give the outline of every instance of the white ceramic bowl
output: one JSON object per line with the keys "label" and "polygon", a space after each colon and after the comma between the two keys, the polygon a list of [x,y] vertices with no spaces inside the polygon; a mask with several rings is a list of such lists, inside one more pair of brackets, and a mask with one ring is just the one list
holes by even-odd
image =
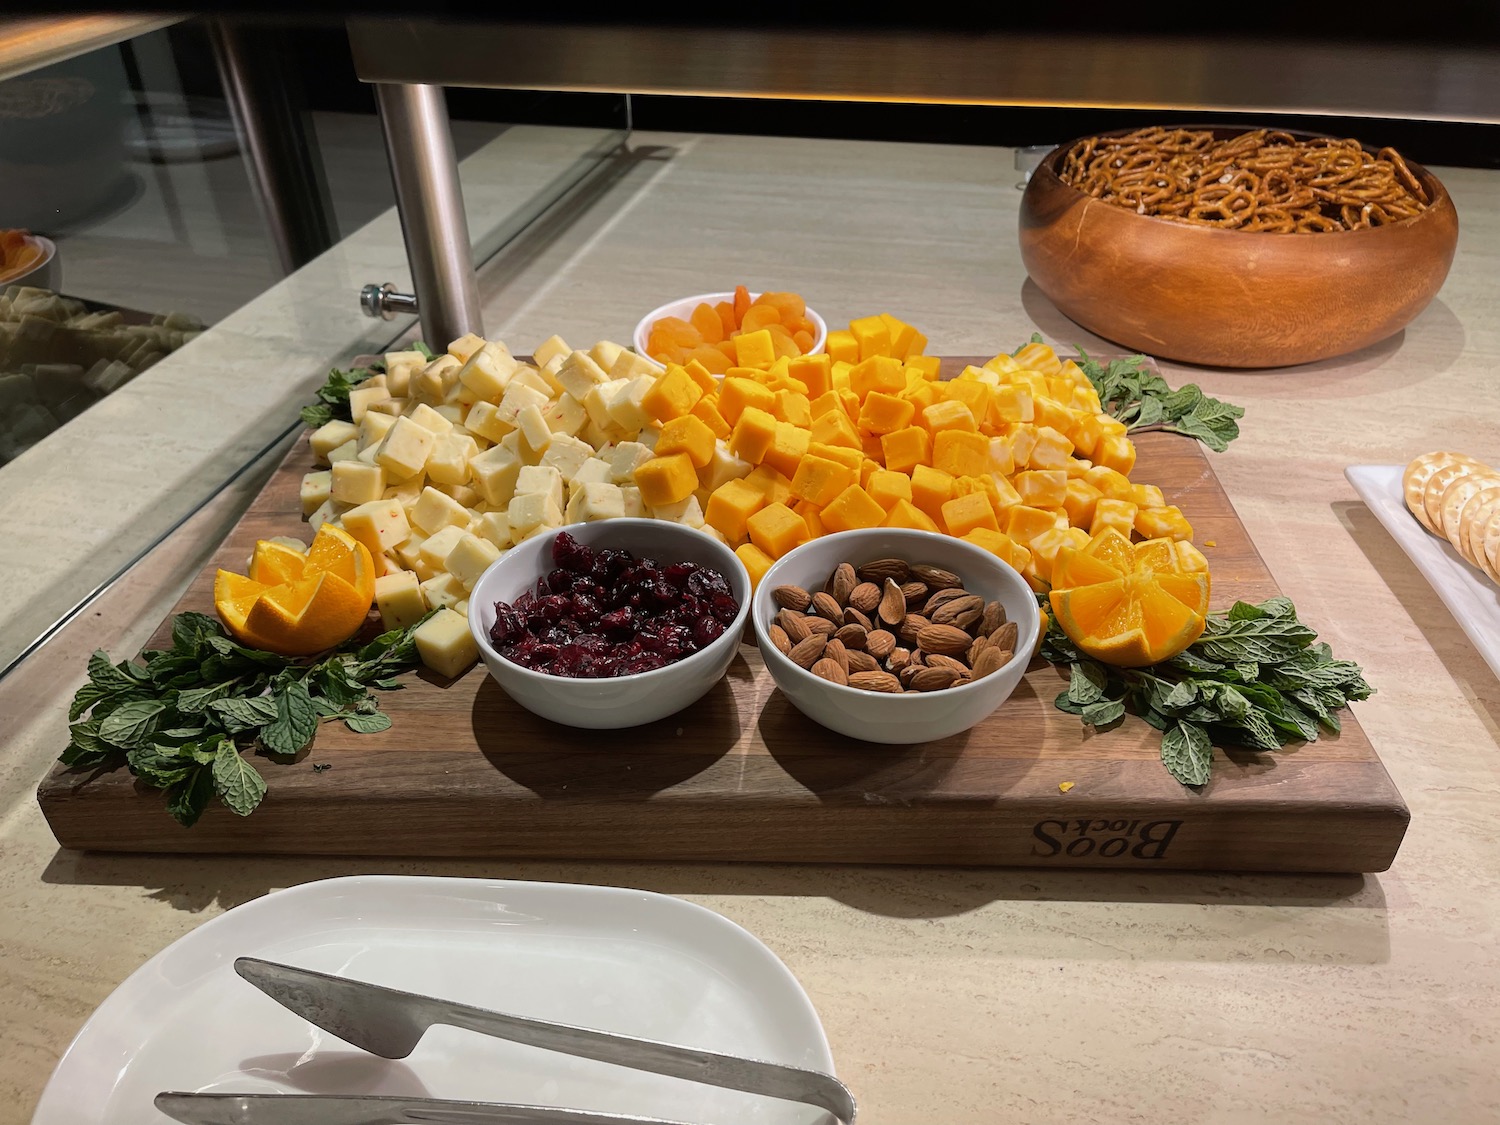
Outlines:
{"label": "white ceramic bowl", "polygon": [[[761,655],[776,684],[800,712],[821,725],[848,736],[875,743],[912,744],[944,738],[965,731],[987,717],[1010,696],[1023,676],[1037,642],[1040,626],[1036,598],[1020,574],[983,549],[949,536],[914,530],[872,529],[846,532],[815,539],[788,553],[765,574],[753,598],[752,619]],[[899,558],[911,563],[928,563],[959,575],[968,591],[1002,603],[1008,620],[1017,622],[1019,634],[1013,659],[994,673],[962,686],[924,694],[885,694],[830,683],[797,666],[771,643],[767,631],[779,609],[770,592],[783,583],[800,586],[815,594],[841,561],[857,566],[882,558]]]}
{"label": "white ceramic bowl", "polygon": [[550,553],[556,532],[537,534],[511,550],[482,574],[470,594],[468,621],[487,669],[511,698],[533,713],[562,724],[589,729],[613,729],[640,725],[671,715],[699,699],[722,678],[738,649],[750,603],[750,579],[744,565],[729,548],[699,531],[664,521],[624,518],[572,525],[562,529],[592,548],[623,549],[664,562],[692,562],[715,569],[726,578],[741,609],[732,624],[709,646],[676,663],[652,671],[608,679],[580,679],[537,672],[501,657],[488,638],[495,619],[495,602],[512,602],[554,567]]}
{"label": "white ceramic bowl", "polygon": [[[644,358],[651,359],[647,351],[647,342],[652,326],[663,317],[672,316],[687,320],[695,307],[702,302],[712,306],[722,301],[732,301],[735,294],[731,291],[695,295],[666,303],[651,312],[638,323],[634,331],[633,342],[635,351]],[[815,330],[812,348],[805,354],[816,354],[822,351],[826,342],[827,332],[826,321],[809,306],[805,311],[806,318],[813,323]],[[759,292],[750,294],[752,301],[760,296]]]}
{"label": "white ceramic bowl", "polygon": [[60,264],[56,244],[46,237],[27,234],[24,240],[42,252],[42,258],[29,267],[7,274],[0,270],[0,291],[17,284],[57,292],[61,282]]}

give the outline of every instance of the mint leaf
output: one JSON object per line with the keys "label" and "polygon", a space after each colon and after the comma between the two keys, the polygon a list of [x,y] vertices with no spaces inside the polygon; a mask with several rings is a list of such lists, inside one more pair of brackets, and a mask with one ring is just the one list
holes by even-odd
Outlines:
{"label": "mint leaf", "polygon": [[419,340],[413,342],[412,349],[422,353],[426,360],[431,361],[437,358],[433,350],[423,341]]}
{"label": "mint leaf", "polygon": [[103,720],[99,729],[99,737],[110,745],[126,749],[142,746],[148,741],[159,717],[166,709],[166,704],[161,701],[137,700],[124,704]]}
{"label": "mint leaf", "polygon": [[1084,722],[1097,727],[1101,727],[1119,720],[1126,712],[1126,707],[1123,701],[1117,700],[1105,700],[1085,706],[1080,714]]}
{"label": "mint leaf", "polygon": [[258,806],[266,792],[266,784],[261,774],[241,756],[231,741],[225,739],[220,744],[211,767],[214,788],[225,805],[238,815],[247,816]]}
{"label": "mint leaf", "polygon": [[177,709],[184,714],[201,714],[210,703],[231,695],[241,684],[237,678],[199,688],[183,690],[179,693],[176,704]]}
{"label": "mint leaf", "polygon": [[293,757],[310,745],[316,733],[319,718],[317,710],[305,685],[297,680],[279,694],[275,698],[276,717],[260,731],[260,741],[267,751],[278,756]]}
{"label": "mint leaf", "polygon": [[167,810],[172,817],[185,827],[191,827],[200,817],[214,794],[212,766],[200,765],[187,779],[175,785],[168,791]]}
{"label": "mint leaf", "polygon": [[1206,784],[1210,780],[1212,759],[1212,744],[1202,728],[1194,724],[1179,722],[1164,733],[1161,743],[1161,759],[1168,770],[1182,785],[1199,786]]}
{"label": "mint leaf", "polygon": [[358,733],[376,733],[389,729],[393,724],[389,716],[382,712],[377,711],[372,713],[348,715],[344,717],[344,722],[349,729]]}
{"label": "mint leaf", "polygon": [[229,734],[237,734],[260,727],[276,719],[278,714],[276,701],[266,695],[252,699],[232,698],[216,700],[208,704],[208,709],[219,721]]}

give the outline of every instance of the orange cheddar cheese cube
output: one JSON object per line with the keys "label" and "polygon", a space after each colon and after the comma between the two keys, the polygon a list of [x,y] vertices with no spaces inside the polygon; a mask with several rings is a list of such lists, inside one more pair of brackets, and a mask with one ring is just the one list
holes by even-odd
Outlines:
{"label": "orange cheddar cheese cube", "polygon": [[927,465],[918,465],[912,470],[911,477],[914,504],[931,518],[942,523],[941,506],[954,495],[955,482],[951,474]]}
{"label": "orange cheddar cheese cube", "polygon": [[1101,491],[1085,479],[1076,478],[1067,480],[1063,505],[1072,526],[1086,528],[1092,523],[1097,502],[1103,495]]}
{"label": "orange cheddar cheese cube", "polygon": [[1145,539],[1167,538],[1180,541],[1191,540],[1194,533],[1191,525],[1177,506],[1144,508],[1137,511],[1134,522],[1135,530]]}
{"label": "orange cheddar cheese cube", "polygon": [[681,366],[669,365],[666,371],[645,394],[641,400],[641,407],[652,418],[658,421],[667,421],[688,415],[693,405],[703,396],[703,390]]}
{"label": "orange cheddar cheese cube", "polygon": [[807,429],[811,426],[810,402],[807,395],[793,390],[781,390],[776,392],[776,406],[773,412],[781,421]]}
{"label": "orange cheddar cheese cube", "polygon": [[836,461],[848,467],[856,479],[861,472],[865,459],[862,450],[844,446],[832,446],[820,443],[815,438],[808,448],[808,454]]}
{"label": "orange cheddar cheese cube", "polygon": [[770,447],[763,456],[762,463],[775,469],[788,478],[794,475],[801,461],[807,453],[811,438],[809,431],[786,422],[776,422],[773,439]]}
{"label": "orange cheddar cheese cube", "polygon": [[949,535],[961,537],[976,528],[984,527],[993,530],[999,530],[994,509],[986,495],[980,492],[948,499],[941,507],[942,521]]}
{"label": "orange cheddar cheese cube", "polygon": [[1033,507],[1046,508],[1066,507],[1066,496],[1068,481],[1066,473],[1061,470],[1028,470],[1014,475],[1012,483],[1022,503]]}
{"label": "orange cheddar cheese cube", "polygon": [[869,462],[874,462],[877,467],[883,465],[883,449],[879,435],[873,434],[862,429],[857,429],[861,442],[861,449],[864,456]]}
{"label": "orange cheddar cheese cube", "polygon": [[750,577],[752,591],[756,588],[763,577],[776,561],[755,545],[747,543],[737,547],[735,553],[745,565]]}
{"label": "orange cheddar cheese cube", "polygon": [[768,503],[787,503],[791,498],[791,483],[789,478],[769,465],[762,465],[742,479],[748,484],[760,490]]}
{"label": "orange cheddar cheese cube", "polygon": [[1136,505],[1127,500],[1103,498],[1096,503],[1094,517],[1090,524],[1089,536],[1099,535],[1107,528],[1113,528],[1129,539],[1133,530],[1138,509]]}
{"label": "orange cheddar cheese cube", "polygon": [[1003,519],[1004,510],[1011,506],[1022,502],[1018,492],[1008,478],[994,474],[990,474],[985,478],[990,484],[990,495],[998,516]]}
{"label": "orange cheddar cheese cube", "polygon": [[955,379],[943,385],[948,400],[965,402],[975,420],[983,420],[988,416],[992,390],[987,384],[973,379]]}
{"label": "orange cheddar cheese cube", "polygon": [[1074,448],[1072,442],[1061,432],[1049,426],[1039,425],[1035,428],[1036,439],[1028,458],[1028,465],[1035,469],[1061,469],[1065,467],[1072,454]]}
{"label": "orange cheddar cheese cube", "polygon": [[871,497],[888,512],[901,500],[912,501],[912,486],[910,478],[907,474],[886,469],[876,469],[862,484]]}
{"label": "orange cheddar cheese cube", "polygon": [[805,500],[797,500],[792,506],[792,510],[798,514],[806,523],[810,538],[818,538],[826,534],[826,529],[821,520],[821,508]]}
{"label": "orange cheddar cheese cube", "polygon": [[852,420],[856,419],[860,413],[861,405],[860,396],[845,388],[837,391],[844,413]]}
{"label": "orange cheddar cheese cube", "polygon": [[722,534],[729,543],[734,544],[741,542],[747,537],[747,519],[767,504],[766,495],[760,488],[744,479],[728,481],[712,493],[704,513],[704,521]]}
{"label": "orange cheddar cheese cube", "polygon": [[989,439],[981,434],[966,430],[946,429],[935,432],[933,439],[933,466],[953,476],[975,476],[989,471]]}
{"label": "orange cheddar cheese cube", "polygon": [[1031,423],[1034,419],[1034,403],[1028,390],[1014,385],[1002,385],[992,389],[989,405],[988,417],[992,425],[1016,423]]}
{"label": "orange cheddar cheese cube", "polygon": [[881,443],[885,466],[889,469],[909,474],[919,465],[930,464],[932,457],[931,437],[927,430],[919,426],[910,426],[881,436]]}
{"label": "orange cheddar cheese cube", "polygon": [[939,385],[923,381],[914,384],[910,384],[901,392],[901,396],[911,402],[916,410],[920,411],[943,399],[942,390]]}
{"label": "orange cheddar cheese cube", "polygon": [[801,382],[806,388],[805,392],[809,398],[816,398],[832,389],[831,371],[832,367],[832,355],[824,354],[799,356],[790,360],[788,369],[791,376]]}
{"label": "orange cheddar cheese cube", "polygon": [[859,350],[858,360],[862,362],[873,357],[891,357],[891,342],[890,333],[884,321],[878,315],[858,319],[850,322],[850,331],[858,344]]}
{"label": "orange cheddar cheese cube", "polygon": [[943,400],[932,404],[924,408],[921,415],[922,425],[935,434],[944,430],[954,429],[977,432],[978,428],[975,418],[965,403],[954,400]]}
{"label": "orange cheddar cheese cube", "polygon": [[1128,437],[1121,435],[1106,435],[1100,439],[1091,458],[1096,465],[1111,468],[1127,476],[1134,467],[1136,452],[1133,444]]}
{"label": "orange cheddar cheese cube", "polygon": [[860,464],[858,484],[862,487],[868,489],[868,483],[874,473],[880,470],[883,467],[879,463],[867,458]]}
{"label": "orange cheddar cheese cube", "polygon": [[687,499],[698,486],[697,470],[687,453],[675,453],[665,456],[657,456],[639,465],[634,472],[635,482],[640,491],[642,502],[651,507],[661,507]]}
{"label": "orange cheddar cheese cube", "polygon": [[848,389],[861,399],[870,393],[878,391],[894,394],[904,389],[906,382],[901,363],[885,355],[878,354],[864,359],[849,371]]}
{"label": "orange cheddar cheese cube", "polygon": [[768,329],[762,328],[755,331],[743,332],[736,337],[737,357],[740,366],[764,369],[771,367],[777,358],[777,351],[774,339]]}
{"label": "orange cheddar cheese cube", "polygon": [[1052,578],[1052,572],[1059,550],[1066,545],[1077,551],[1088,544],[1090,536],[1080,528],[1054,529],[1038,534],[1028,545],[1032,555],[1030,570],[1033,575],[1049,583]]}
{"label": "orange cheddar cheese cube", "polygon": [[962,539],[990,552],[1007,564],[1015,567],[1016,544],[1005,533],[982,527],[978,527],[965,534]]}
{"label": "orange cheddar cheese cube", "polygon": [[858,427],[877,435],[888,434],[908,426],[915,414],[915,407],[912,402],[881,391],[874,391],[864,397],[857,423]]}
{"label": "orange cheddar cheese cube", "polygon": [[1158,508],[1166,506],[1163,492],[1158,486],[1132,483],[1129,499],[1140,508]]}
{"label": "orange cheddar cheese cube", "polygon": [[1130,496],[1131,482],[1123,473],[1107,466],[1095,465],[1086,472],[1083,479],[1097,489],[1105,498],[1128,500]]}
{"label": "orange cheddar cheese cube", "polygon": [[707,426],[717,439],[727,439],[732,432],[732,427],[717,408],[717,396],[704,395],[692,408],[691,414]]}
{"label": "orange cheddar cheese cube", "polygon": [[891,508],[881,526],[927,531],[940,534],[942,530],[934,520],[908,500],[903,499],[896,502]]}
{"label": "orange cheddar cheese cube", "polygon": [[755,465],[760,464],[775,441],[777,421],[768,411],[752,406],[744,409],[740,414],[728,441],[728,446],[731,453]]}
{"label": "orange cheddar cheese cube", "polygon": [[1062,365],[1051,346],[1044,343],[1032,342],[1019,349],[1014,355],[1017,364],[1024,369],[1035,371],[1043,375],[1055,375],[1061,371]]}
{"label": "orange cheddar cheese cube", "polygon": [[705,394],[715,393],[718,388],[718,381],[713,372],[697,360],[690,360],[683,368]]}
{"label": "orange cheddar cheese cube", "polygon": [[811,430],[811,440],[824,445],[848,447],[862,452],[862,442],[848,415],[841,411],[828,411],[814,419]]}
{"label": "orange cheddar cheese cube", "polygon": [[754,380],[730,375],[724,379],[719,389],[718,406],[719,412],[730,426],[734,426],[747,408],[756,408],[769,414],[775,407],[775,396],[773,391]]}
{"label": "orange cheddar cheese cube", "polygon": [[837,392],[829,391],[810,400],[809,410],[811,418],[815,419],[831,410],[839,412],[846,412],[843,400]]}
{"label": "orange cheddar cheese cube", "polygon": [[825,350],[832,360],[853,363],[859,362],[859,342],[851,331],[843,330],[835,330],[827,333],[825,344]]}
{"label": "orange cheddar cheese cube", "polygon": [[913,337],[912,348],[903,358],[906,366],[916,368],[922,371],[927,379],[936,381],[940,378],[941,359],[937,356],[928,356],[921,354],[927,344],[927,338],[918,331]]}
{"label": "orange cheddar cheese cube", "polygon": [[655,446],[656,456],[663,456],[681,452],[687,454],[695,467],[700,469],[708,465],[712,459],[716,444],[716,435],[702,420],[692,415],[686,415],[667,422],[662,428]]}
{"label": "orange cheddar cheese cube", "polygon": [[1017,504],[1006,509],[1005,523],[1002,529],[1011,539],[1022,545],[1028,545],[1038,534],[1056,528],[1056,518],[1052,511],[1032,507],[1027,505]]}
{"label": "orange cheddar cheese cube", "polygon": [[752,543],[773,558],[778,559],[809,538],[808,525],[802,517],[781,502],[767,505],[749,517],[747,521],[747,532]]}
{"label": "orange cheddar cheese cube", "polygon": [[886,517],[886,511],[858,485],[852,485],[822,509],[820,516],[828,531],[837,532],[880,526]]}

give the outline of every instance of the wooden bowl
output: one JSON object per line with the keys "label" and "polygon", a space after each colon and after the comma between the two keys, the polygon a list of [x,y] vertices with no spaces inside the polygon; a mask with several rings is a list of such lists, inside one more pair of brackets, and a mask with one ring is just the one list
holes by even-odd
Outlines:
{"label": "wooden bowl", "polygon": [[[1225,230],[1151,217],[1094,198],[1061,181],[1057,171],[1071,141],[1050,153],[1034,171],[1021,203],[1019,239],[1023,262],[1032,279],[1063,313],[1098,336],[1148,354],[1198,365],[1238,368],[1296,365],[1346,354],[1391,336],[1414,319],[1439,291],[1456,249],[1458,225],[1455,208],[1442,183],[1421,165],[1408,164],[1430,196],[1430,207],[1412,219],[1368,230],[1289,234]],[[1244,128],[1214,128],[1220,136],[1234,136]]]}

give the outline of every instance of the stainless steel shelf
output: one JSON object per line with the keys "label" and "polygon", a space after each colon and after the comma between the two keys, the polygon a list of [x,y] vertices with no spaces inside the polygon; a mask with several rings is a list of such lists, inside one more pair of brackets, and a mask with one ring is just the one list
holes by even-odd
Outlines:
{"label": "stainless steel shelf", "polygon": [[119,16],[115,15],[93,15],[72,17],[0,20],[0,80],[7,79],[175,24],[184,17],[156,15]]}

